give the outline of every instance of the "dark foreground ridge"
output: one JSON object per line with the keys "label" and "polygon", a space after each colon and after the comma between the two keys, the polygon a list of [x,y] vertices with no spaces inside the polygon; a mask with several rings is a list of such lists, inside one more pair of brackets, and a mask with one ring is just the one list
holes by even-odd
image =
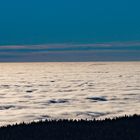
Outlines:
{"label": "dark foreground ridge", "polygon": [[23,124],[10,126],[2,127],[0,129],[0,140],[140,140],[140,116],[136,115],[133,116],[127,116],[118,118],[110,119],[106,119],[102,121],[94,120],[90,121],[82,120],[77,121],[75,120],[67,120],[49,121],[47,120],[43,122],[44,121],[37,122],[33,122],[29,124],[21,123]]}

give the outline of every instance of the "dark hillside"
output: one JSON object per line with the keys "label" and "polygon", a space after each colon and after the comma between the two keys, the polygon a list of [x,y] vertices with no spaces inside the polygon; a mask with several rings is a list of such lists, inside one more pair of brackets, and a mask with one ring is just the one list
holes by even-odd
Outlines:
{"label": "dark hillside", "polygon": [[128,117],[128,116],[117,118],[112,119],[107,119],[103,121],[95,121],[97,120],[89,121],[81,120],[77,121],[69,120],[49,121],[47,120],[44,122],[41,121],[36,123],[34,122],[27,124],[21,123],[23,124],[18,125],[3,127],[0,128],[0,140],[140,140],[140,116],[135,115]]}

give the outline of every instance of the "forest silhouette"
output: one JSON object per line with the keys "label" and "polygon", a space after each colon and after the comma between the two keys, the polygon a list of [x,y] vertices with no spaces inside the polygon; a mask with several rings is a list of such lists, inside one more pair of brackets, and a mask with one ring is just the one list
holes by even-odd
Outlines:
{"label": "forest silhouette", "polygon": [[140,140],[140,116],[138,115],[135,115],[131,116],[117,117],[112,119],[98,120],[48,120],[28,123],[28,124],[24,123],[12,125],[4,126],[0,128],[0,140]]}

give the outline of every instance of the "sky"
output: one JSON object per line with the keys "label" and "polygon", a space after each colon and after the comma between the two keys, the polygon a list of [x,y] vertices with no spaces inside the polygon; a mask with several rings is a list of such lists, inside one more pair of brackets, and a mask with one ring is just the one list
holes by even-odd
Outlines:
{"label": "sky", "polygon": [[119,0],[115,1],[111,0],[1,0],[0,3],[0,62],[15,61],[124,61],[135,61],[140,60],[140,13],[140,7],[139,9],[140,1],[138,0]]}

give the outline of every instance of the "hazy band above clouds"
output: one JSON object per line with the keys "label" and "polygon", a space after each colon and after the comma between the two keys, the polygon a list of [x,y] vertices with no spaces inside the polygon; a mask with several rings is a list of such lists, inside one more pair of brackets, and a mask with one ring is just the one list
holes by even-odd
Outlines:
{"label": "hazy band above clouds", "polygon": [[140,42],[138,41],[136,42],[119,42],[99,43],[86,44],[71,43],[55,44],[35,45],[18,45],[4,46],[0,46],[0,61],[3,62],[11,62],[11,61],[15,62],[20,61],[47,61],[132,61],[139,61],[140,59]]}

